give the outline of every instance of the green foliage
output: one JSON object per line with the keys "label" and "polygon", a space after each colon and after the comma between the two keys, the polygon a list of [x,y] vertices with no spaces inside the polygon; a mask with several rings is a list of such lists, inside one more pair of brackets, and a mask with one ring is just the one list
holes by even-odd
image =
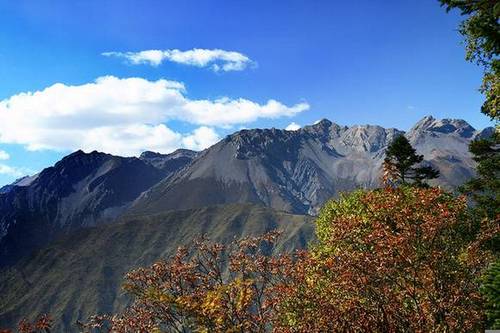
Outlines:
{"label": "green foliage", "polygon": [[441,3],[448,11],[454,9],[460,10],[461,14],[468,17],[461,23],[459,31],[465,37],[466,47],[466,60],[475,62],[484,67],[485,71],[481,88],[486,98],[482,108],[483,113],[498,121],[500,117],[499,111],[500,107],[500,61],[498,58],[500,51],[500,26],[499,22],[500,14],[500,1],[496,0],[440,0]]}
{"label": "green foliage", "polygon": [[486,300],[486,312],[488,319],[488,326],[492,329],[500,329],[500,260],[498,260],[494,263],[493,263],[483,278],[483,284],[481,290]]}
{"label": "green foliage", "polygon": [[409,184],[410,182],[419,187],[423,187],[427,186],[425,180],[437,178],[439,176],[439,172],[430,166],[415,166],[423,161],[423,155],[418,155],[405,136],[401,135],[396,137],[386,150],[386,157],[384,161],[384,171],[386,180],[394,183]]}
{"label": "green foliage", "polygon": [[[500,136],[497,132],[494,137],[490,139],[484,139],[472,142],[469,149],[474,156],[474,160],[478,162],[477,169],[477,176],[462,186],[461,191],[469,195],[473,200],[475,205],[471,210],[476,219],[486,219],[498,224],[500,219]],[[483,278],[483,284],[481,291],[486,300],[486,308],[488,319],[488,326],[493,329],[500,329],[500,261],[499,257],[500,249],[500,236],[498,233],[488,245],[497,254],[497,261],[490,269]]]}
{"label": "green foliage", "polygon": [[[355,220],[359,222],[351,232],[360,232],[356,235],[349,235],[350,238],[364,235],[360,230],[370,228],[375,221],[382,221],[392,227],[397,229],[396,222],[398,218],[402,219],[401,223],[412,224],[419,224],[428,215],[442,213],[448,211],[453,211],[457,220],[454,231],[456,235],[452,238],[454,242],[461,240],[468,243],[471,239],[470,233],[477,234],[477,226],[470,221],[462,199],[458,198],[451,194],[435,188],[426,188],[420,189],[406,184],[395,189],[358,190],[348,193],[344,193],[337,199],[328,201],[324,206],[315,222],[316,226],[316,234],[318,242],[314,250],[321,250],[323,246],[330,247],[333,235],[346,227],[346,221]],[[401,211],[406,213],[401,216]]]}
{"label": "green foliage", "polygon": [[[441,4],[448,10],[456,9],[460,10],[462,15],[468,16],[460,25],[460,33],[465,37],[466,47],[466,60],[475,62],[484,68],[483,81],[480,90],[486,98],[481,108],[481,112],[487,115],[497,123],[497,131],[492,139],[474,141],[470,146],[470,150],[478,164],[477,169],[477,177],[468,182],[461,188],[462,192],[470,195],[476,205],[473,209],[473,213],[478,220],[486,218],[494,223],[498,223],[500,216],[500,203],[499,199],[500,189],[500,135],[499,131],[500,113],[500,61],[499,57],[500,49],[500,0],[440,0]],[[485,278],[485,284],[482,290],[488,300],[488,315],[493,327],[500,328],[499,309],[500,305],[499,270],[498,260]],[[498,253],[498,235],[493,242],[493,248]]]}
{"label": "green foliage", "polygon": [[366,207],[360,204],[361,199],[366,193],[362,190],[357,190],[350,193],[342,193],[337,200],[331,200],[324,204],[322,208],[319,216],[316,220],[316,235],[320,243],[325,244],[331,236],[331,221],[339,218],[343,216],[355,216],[366,217],[367,212]]}
{"label": "green foliage", "polygon": [[483,139],[472,142],[469,148],[470,152],[474,155],[474,160],[478,163],[477,168],[477,176],[462,186],[460,190],[464,193],[470,195],[476,204],[474,209],[476,214],[479,218],[487,217],[491,219],[497,218],[500,213],[500,135],[496,134],[492,139]]}
{"label": "green foliage", "polygon": [[479,287],[479,278],[493,257],[491,253],[482,245],[498,231],[493,225],[478,226],[475,220],[469,219],[465,197],[457,197],[438,188],[425,188],[403,185],[396,188],[388,187],[371,191],[354,191],[326,204],[316,222],[318,243],[300,258],[291,271],[281,292],[282,298],[279,304],[277,325],[278,331],[291,332],[381,331],[392,332],[457,332],[482,330],[485,319]]}

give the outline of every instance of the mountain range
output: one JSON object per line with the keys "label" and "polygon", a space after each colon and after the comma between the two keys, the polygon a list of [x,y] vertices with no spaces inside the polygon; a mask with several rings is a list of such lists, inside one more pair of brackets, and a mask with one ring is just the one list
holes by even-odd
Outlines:
{"label": "mountain range", "polygon": [[426,163],[438,169],[441,175],[433,184],[452,190],[474,175],[474,163],[468,149],[469,142],[477,138],[491,136],[493,128],[477,131],[463,120],[437,119],[429,116],[422,119],[408,131],[371,125],[344,127],[325,119],[295,131],[272,129],[242,130],[230,135],[206,150],[199,152],[181,149],[169,154],[145,152],[139,157],[120,157],[98,152],[85,153],[78,150],[36,175],[24,178],[0,189],[0,322],[11,325],[24,316],[48,312],[60,317],[59,331],[69,332],[75,320],[97,313],[108,313],[122,308],[128,301],[119,291],[122,276],[128,270],[172,254],[177,246],[188,243],[201,234],[223,241],[276,228],[284,231],[278,250],[287,250],[303,247],[313,238],[313,216],[317,215],[323,203],[341,192],[359,188],[373,188],[378,186],[386,148],[397,135],[406,135],[419,154],[423,154]]}
{"label": "mountain range", "polygon": [[65,157],[53,166],[44,170],[27,181],[23,179],[3,191],[0,195],[0,266],[9,265],[33,250],[46,244],[59,235],[68,233],[78,229],[110,222],[123,213],[140,194],[163,179],[168,179],[171,174],[191,161],[197,153],[189,151],[177,151],[168,155],[146,153],[139,158],[125,158],[97,152],[86,153],[78,151]]}
{"label": "mountain range", "polygon": [[435,183],[451,190],[473,176],[474,163],[468,150],[468,143],[475,138],[488,135],[492,129],[477,131],[463,120],[437,120],[431,117],[425,117],[406,133],[392,128],[386,129],[379,126],[340,126],[325,119],[311,126],[307,126],[296,131],[269,129],[243,130],[229,136],[203,152],[184,170],[160,182],[142,194],[125,214],[130,215],[164,211],[169,209],[202,207],[208,204],[222,204],[236,202],[251,202],[268,206],[275,209],[300,214],[315,215],[325,201],[343,191],[349,191],[356,188],[372,188],[379,185],[381,168],[386,148],[396,136],[406,134],[417,151],[425,156],[426,162],[440,170],[442,175]]}

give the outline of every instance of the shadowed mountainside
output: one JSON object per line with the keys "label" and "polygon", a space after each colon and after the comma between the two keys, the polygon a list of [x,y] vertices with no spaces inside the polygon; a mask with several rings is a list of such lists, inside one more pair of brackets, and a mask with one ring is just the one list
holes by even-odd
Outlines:
{"label": "shadowed mountainside", "polygon": [[30,317],[42,313],[51,313],[57,324],[55,332],[76,332],[75,320],[84,319],[93,314],[114,312],[124,308],[129,300],[120,290],[123,275],[131,269],[150,264],[162,258],[168,257],[181,245],[188,245],[196,238],[204,234],[212,240],[226,243],[236,238],[251,235],[259,235],[276,228],[282,232],[276,251],[286,251],[304,247],[313,236],[312,217],[293,215],[260,206],[235,204],[172,212],[151,216],[138,217],[133,219],[82,230],[60,239],[29,257],[22,260],[15,265],[1,272],[0,277],[0,322],[2,326],[13,327],[24,316]]}
{"label": "shadowed mountainside", "polygon": [[20,180],[4,190],[0,195],[0,267],[12,263],[33,250],[49,242],[60,234],[72,232],[81,228],[111,222],[128,208],[130,204],[141,193],[190,162],[195,153],[175,152],[171,155],[157,155],[154,160],[148,157],[134,158],[119,157],[97,152],[87,154],[81,151],[77,151],[58,162],[52,167],[45,169],[36,176]]}

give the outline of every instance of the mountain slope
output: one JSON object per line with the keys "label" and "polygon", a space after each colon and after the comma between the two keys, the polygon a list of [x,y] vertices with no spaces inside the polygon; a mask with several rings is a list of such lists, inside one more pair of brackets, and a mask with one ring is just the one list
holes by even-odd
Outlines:
{"label": "mountain slope", "polygon": [[[316,124],[294,131],[271,129],[244,130],[231,135],[202,153],[185,169],[169,179],[165,179],[140,196],[126,214],[130,215],[159,212],[171,209],[201,207],[207,204],[219,204],[235,202],[250,202],[262,204],[284,211],[302,214],[315,214],[326,200],[342,191],[348,191],[358,187],[371,188],[378,186],[382,163],[386,148],[395,137],[405,132],[369,125],[348,127],[335,124],[327,120],[323,120]],[[461,184],[472,176],[474,164],[468,149],[469,141],[485,133],[476,131],[463,120],[437,119],[426,117],[419,122],[406,134],[419,153],[424,155],[427,162],[440,169],[442,176],[435,184],[451,189]]]}
{"label": "mountain slope", "polygon": [[171,165],[156,167],[150,162],[135,158],[124,158],[96,152],[86,154],[80,150],[67,156],[53,166],[44,170],[33,179],[22,184],[14,183],[9,190],[0,194],[0,267],[14,262],[34,249],[46,244],[60,233],[67,233],[80,228],[110,222],[122,213],[138,195],[186,164],[185,160],[179,161],[164,155],[156,157],[167,159],[173,163],[178,162],[175,167]]}
{"label": "mountain slope", "polygon": [[99,313],[108,313],[122,309],[129,300],[119,291],[123,275],[131,269],[150,264],[160,258],[168,257],[181,245],[187,245],[202,234],[206,234],[210,239],[225,242],[247,235],[259,235],[267,231],[276,229],[284,231],[277,246],[277,251],[284,251],[304,247],[313,236],[313,224],[310,217],[294,215],[274,211],[262,206],[247,205],[218,206],[184,211],[178,211],[152,216],[145,216],[93,228],[83,229],[54,243],[12,267],[0,272],[0,323],[4,326],[12,326],[20,319],[25,316],[31,317],[41,313],[51,313],[59,324],[54,331],[63,332],[75,331],[74,321]]}
{"label": "mountain slope", "polygon": [[193,151],[185,149],[179,149],[169,154],[162,154],[154,152],[148,151],[142,153],[139,158],[140,159],[160,170],[161,170],[167,175],[172,174],[181,169],[190,163],[198,154],[198,152]]}
{"label": "mountain slope", "polygon": [[20,178],[16,180],[12,183],[4,186],[0,188],[0,194],[6,193],[17,187],[23,187],[28,186],[37,178],[38,174],[36,174],[32,176],[25,176]]}
{"label": "mountain slope", "polygon": [[[62,233],[67,233],[80,228],[113,221],[116,217],[155,214],[171,210],[197,208],[216,204],[239,203],[254,203],[293,213],[314,215],[328,198],[359,187],[370,188],[378,186],[381,166],[387,145],[403,131],[370,125],[346,127],[335,124],[326,119],[296,131],[270,129],[242,130],[229,136],[205,151],[198,153],[186,150],[180,150],[166,155],[150,152],[143,153],[140,158],[124,158],[96,152],[88,154],[77,152],[66,157],[52,167],[31,178],[26,178],[3,189],[0,194],[0,266],[12,263]],[[439,120],[426,116],[406,134],[419,153],[424,154],[426,161],[441,171],[441,177],[433,183],[452,190],[472,176],[474,164],[468,150],[468,143],[475,138],[487,136],[492,130],[477,131],[464,121],[449,119]]]}
{"label": "mountain slope", "polygon": [[412,145],[416,148],[418,153],[424,155],[426,160],[434,167],[440,171],[440,176],[433,184],[442,186],[451,190],[461,185],[473,176],[475,164],[468,150],[469,143],[477,137],[490,136],[492,128],[488,128],[482,131],[477,131],[464,120],[450,119],[443,119],[441,120],[428,116],[420,121],[406,134]]}

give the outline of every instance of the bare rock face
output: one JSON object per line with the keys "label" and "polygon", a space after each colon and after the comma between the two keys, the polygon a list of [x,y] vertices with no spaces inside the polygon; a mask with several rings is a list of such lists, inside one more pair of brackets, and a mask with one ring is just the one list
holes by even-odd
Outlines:
{"label": "bare rock face", "polygon": [[12,183],[4,186],[0,188],[0,194],[2,194],[6,193],[10,191],[16,187],[23,187],[28,186],[37,178],[38,174],[31,176],[25,176],[20,178],[16,180]]}
{"label": "bare rock face", "polygon": [[488,137],[489,128],[482,131],[477,131],[463,120],[449,119],[435,119],[428,115],[412,127],[406,135],[419,154],[423,154],[427,162],[440,171],[440,177],[432,182],[435,185],[439,185],[447,189],[451,190],[462,184],[474,175],[474,162],[471,155],[468,150],[469,143],[474,139],[481,136]]}
{"label": "bare rock face", "polygon": [[449,119],[439,120],[426,116],[407,133],[396,129],[370,125],[346,127],[338,125],[326,119],[296,131],[269,129],[244,130],[231,135],[202,153],[186,168],[169,179],[164,180],[139,197],[127,214],[138,214],[184,208],[194,208],[212,204],[220,204],[238,202],[250,202],[263,204],[279,210],[302,214],[316,214],[323,203],[340,192],[360,188],[372,188],[378,186],[385,150],[396,136],[405,134],[419,153],[424,155],[426,162],[439,169],[443,175],[434,183],[452,189],[472,177],[474,164],[468,149],[469,142],[477,137],[486,135],[490,130],[477,131],[464,121]]}
{"label": "bare rock face", "polygon": [[197,156],[198,152],[193,151],[186,149],[179,149],[169,154],[164,154],[148,151],[142,153],[139,158],[140,159],[160,170],[164,171],[167,176],[175,172],[189,164],[193,159]]}

